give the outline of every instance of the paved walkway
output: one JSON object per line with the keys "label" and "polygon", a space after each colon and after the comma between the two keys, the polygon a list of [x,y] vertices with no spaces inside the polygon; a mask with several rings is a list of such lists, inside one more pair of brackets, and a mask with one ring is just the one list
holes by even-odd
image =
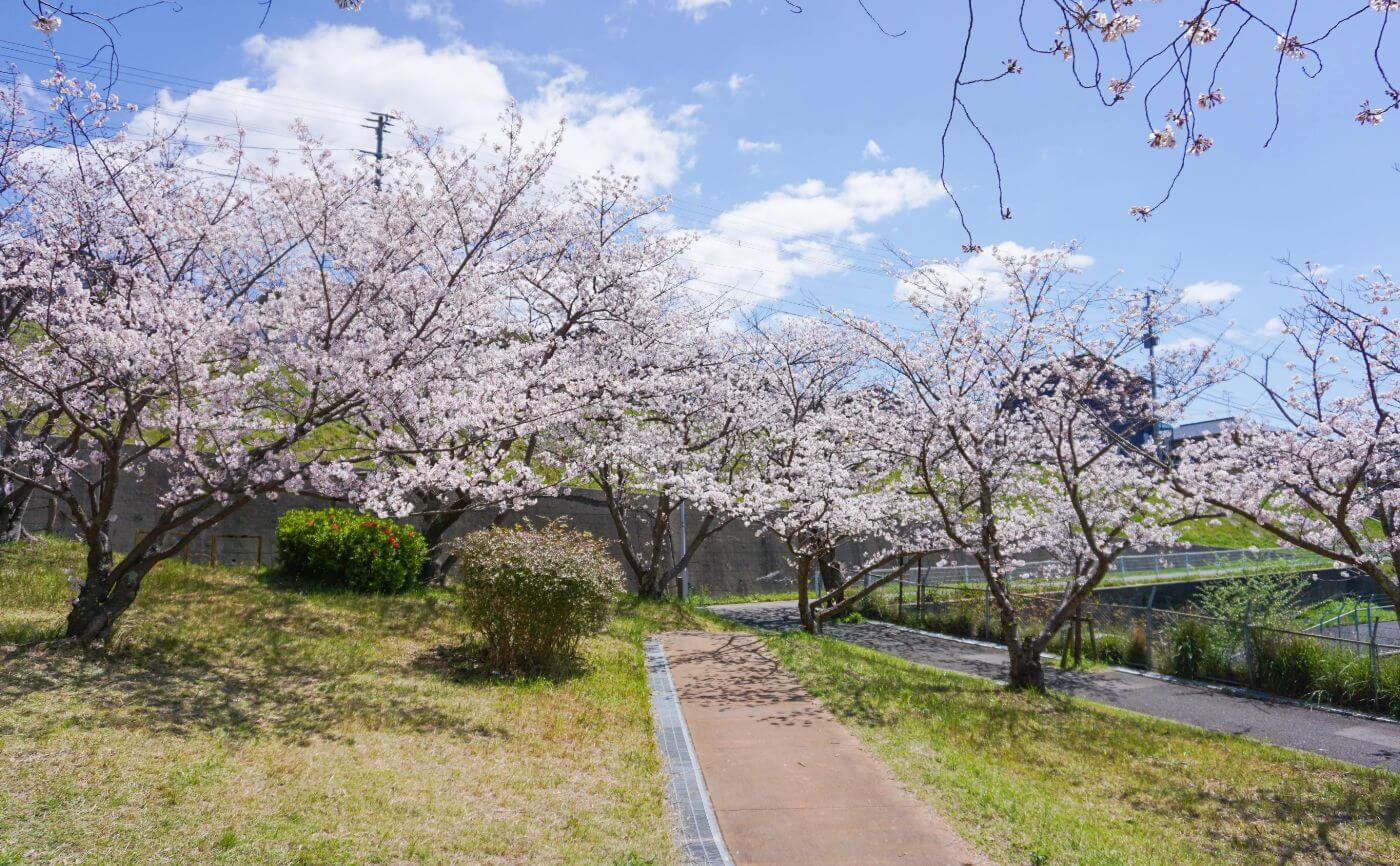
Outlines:
{"label": "paved walkway", "polygon": [[865,752],[851,734],[812,699],[754,635],[675,632],[656,636],[663,647],[703,777],[725,843],[736,866],[801,863],[805,866],[876,866],[880,864],[984,864],[936,813],[901,788],[883,764]]}
{"label": "paved walkway", "polygon": [[[1368,720],[1300,706],[1254,699],[1207,688],[1111,670],[1088,672],[1061,671],[1047,662],[1047,685],[1054,690],[1097,702],[1225,733],[1238,734],[1364,766],[1379,766],[1400,773],[1400,723]],[[1008,666],[1005,650],[955,641],[878,622],[826,625],[824,634],[923,664],[998,680],[1006,679]],[[800,626],[793,601],[752,604],[716,606],[708,610],[749,627],[789,630]]]}

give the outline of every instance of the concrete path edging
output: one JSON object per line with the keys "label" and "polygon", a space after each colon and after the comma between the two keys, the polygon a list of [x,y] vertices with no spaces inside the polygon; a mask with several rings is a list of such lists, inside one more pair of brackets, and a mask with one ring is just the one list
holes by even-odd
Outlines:
{"label": "concrete path edging", "polygon": [[985,866],[987,860],[970,846],[935,809],[907,790],[886,766],[805,689],[754,633],[683,631],[660,634],[677,693],[726,847],[737,866],[900,866],[917,863],[926,866]]}
{"label": "concrete path edging", "polygon": [[719,829],[675,688],[663,646],[655,638],[647,638],[644,643],[644,653],[656,738],[666,777],[666,798],[676,821],[677,842],[686,866],[734,866]]}

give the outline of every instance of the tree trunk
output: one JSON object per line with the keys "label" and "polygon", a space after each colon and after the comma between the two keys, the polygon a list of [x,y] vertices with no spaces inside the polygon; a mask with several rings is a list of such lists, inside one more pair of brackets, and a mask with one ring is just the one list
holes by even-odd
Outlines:
{"label": "tree trunk", "polygon": [[125,568],[118,576],[113,574],[113,559],[107,527],[103,526],[89,535],[87,542],[88,548],[85,579],[67,619],[65,637],[87,646],[108,641],[117,622],[136,599],[144,572],[138,569]]}
{"label": "tree trunk", "polygon": [[428,550],[420,577],[421,582],[427,585],[443,585],[456,559],[445,540],[447,534],[461,516],[461,512],[455,513],[434,515],[424,527],[423,534]]}
{"label": "tree trunk", "polygon": [[835,550],[828,550],[819,557],[817,563],[822,582],[822,588],[824,592],[836,591],[830,603],[834,606],[843,603],[845,599],[845,592],[841,587],[843,582],[841,572],[835,556]]}
{"label": "tree trunk", "polygon": [[23,521],[32,498],[33,492],[32,488],[18,493],[7,499],[5,503],[0,505],[0,544],[18,542],[25,537]]}
{"label": "tree trunk", "polygon": [[1013,637],[1008,643],[1010,663],[1009,687],[1016,690],[1044,690],[1044,670],[1039,651],[1030,638],[1017,640]]}
{"label": "tree trunk", "polygon": [[659,599],[664,597],[666,586],[668,582],[660,572],[658,565],[654,563],[649,567],[644,569],[636,574],[638,582],[638,595],[644,598]]}
{"label": "tree trunk", "polygon": [[816,633],[816,624],[812,612],[810,604],[809,584],[812,561],[810,557],[803,556],[799,559],[797,573],[798,607],[802,628],[809,633]]}

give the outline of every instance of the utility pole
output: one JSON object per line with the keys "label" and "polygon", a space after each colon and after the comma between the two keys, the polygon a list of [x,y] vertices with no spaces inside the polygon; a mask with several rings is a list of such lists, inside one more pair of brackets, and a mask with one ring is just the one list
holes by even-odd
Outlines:
{"label": "utility pole", "polygon": [[394,120],[388,113],[374,112],[365,118],[368,123],[362,124],[362,128],[371,129],[375,134],[375,147],[373,151],[363,150],[359,152],[375,157],[375,186],[377,191],[382,188],[382,172],[381,165],[384,155],[384,135]]}
{"label": "utility pole", "polygon": [[1150,418],[1152,439],[1156,456],[1160,459],[1165,456],[1165,450],[1161,438],[1163,423],[1156,417],[1158,402],[1158,390],[1155,361],[1155,350],[1158,340],[1155,330],[1155,314],[1152,308],[1152,292],[1150,289],[1144,293],[1143,310],[1146,326],[1146,334],[1143,340],[1143,346],[1147,349],[1149,364],[1149,380],[1152,418]]}
{"label": "utility pole", "polygon": [[679,507],[680,535],[680,549],[682,561],[686,563],[682,566],[681,577],[681,599],[688,602],[690,595],[690,584],[688,570],[688,564],[685,560],[687,549],[686,508],[685,500],[683,498]]}

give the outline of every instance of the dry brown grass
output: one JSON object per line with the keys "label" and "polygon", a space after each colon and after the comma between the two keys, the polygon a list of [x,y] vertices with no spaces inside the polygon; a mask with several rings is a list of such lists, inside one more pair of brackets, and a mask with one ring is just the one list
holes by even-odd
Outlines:
{"label": "dry brown grass", "polygon": [[[562,676],[505,681],[475,667],[461,647],[467,629],[447,594],[428,592],[390,598],[295,590],[250,572],[171,565],[157,574],[109,652],[94,656],[59,646],[35,647],[0,665],[0,863],[184,864],[509,863],[663,864],[674,861],[649,719],[640,637],[663,627],[705,627],[682,609],[660,605],[633,606],[587,644],[581,669]],[[77,555],[72,545],[50,541],[0,555],[0,646],[53,634],[62,622],[63,566]]]}

